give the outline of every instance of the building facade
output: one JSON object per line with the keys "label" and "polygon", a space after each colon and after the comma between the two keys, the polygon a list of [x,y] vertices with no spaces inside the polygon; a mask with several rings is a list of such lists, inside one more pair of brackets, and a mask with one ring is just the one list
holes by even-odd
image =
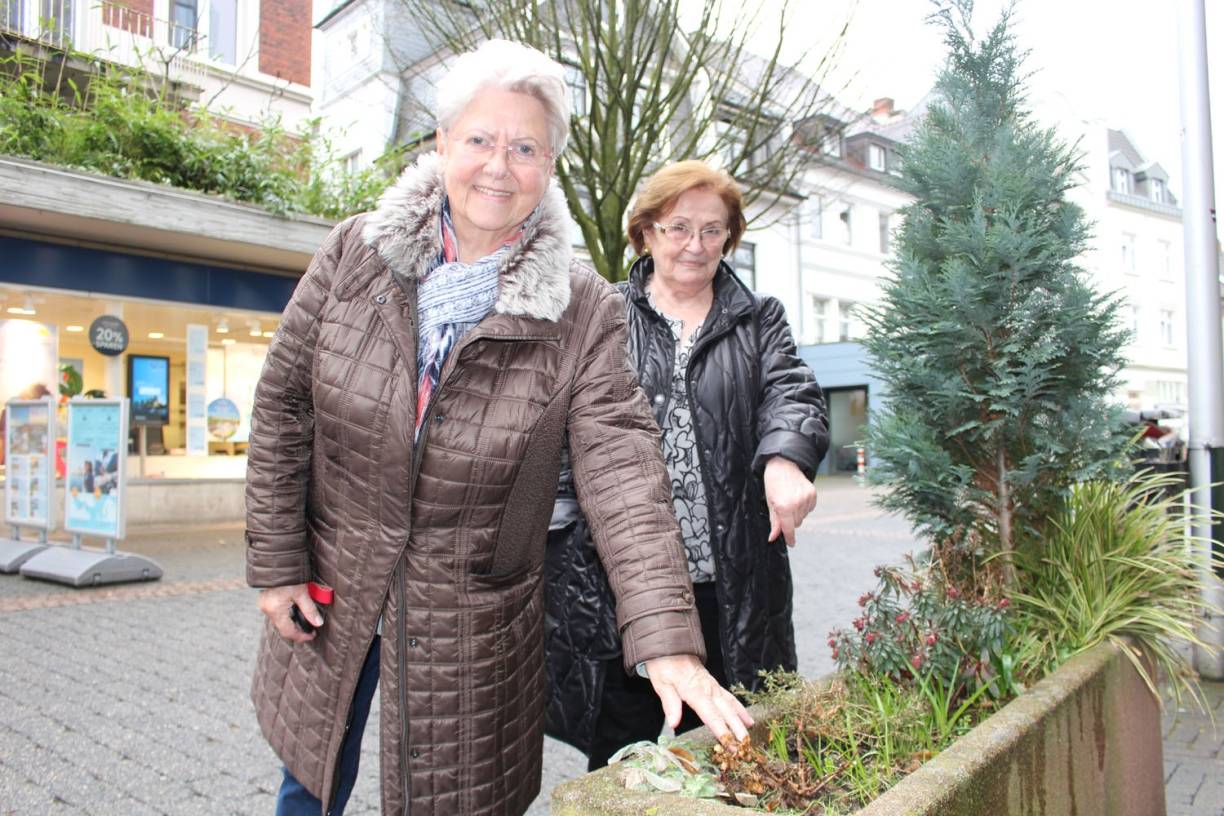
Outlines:
{"label": "building facade", "polygon": [[[139,486],[142,475],[163,480],[227,480],[230,484],[218,506],[240,509],[244,451],[252,394],[271,338],[295,285],[332,225],[322,218],[277,216],[260,208],[161,185],[128,181],[22,159],[0,157],[0,402],[73,382],[78,392],[135,397],[132,370],[137,358],[162,360],[168,375],[162,395],[167,420],[146,428],[147,456],[136,466],[136,431],[131,440],[130,484]],[[272,115],[288,129],[307,122],[312,114],[310,4],[301,0],[142,0],[121,4],[65,0],[11,0],[0,4],[0,52],[25,54],[81,71],[97,70],[91,59],[145,69],[151,77],[163,77],[180,98],[203,104],[236,124],[255,127]],[[128,343],[121,353],[105,353],[94,341],[89,327],[104,315],[122,322]],[[189,441],[189,428],[207,427],[209,407],[223,399],[237,409],[232,422],[218,417],[217,432]],[[199,496],[215,494],[197,488],[184,490],[197,518],[211,517],[198,506]],[[189,360],[188,336],[203,331],[203,347]],[[183,506],[167,502],[165,520],[181,517]],[[39,355],[31,353],[30,339],[38,336]]]}

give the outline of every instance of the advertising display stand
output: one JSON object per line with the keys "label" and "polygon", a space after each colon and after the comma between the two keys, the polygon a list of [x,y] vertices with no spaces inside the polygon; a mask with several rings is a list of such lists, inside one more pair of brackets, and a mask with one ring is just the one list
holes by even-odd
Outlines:
{"label": "advertising display stand", "polygon": [[[5,454],[6,472],[4,496],[4,515],[11,528],[12,538],[0,538],[0,573],[14,573],[30,558],[47,549],[47,536],[53,525],[53,496],[54,486],[53,467],[55,438],[55,403],[51,397],[39,400],[10,400],[6,406]],[[22,527],[33,528],[38,540],[22,540]]]}
{"label": "advertising display stand", "polygon": [[[68,402],[67,475],[63,528],[73,534],[72,546],[52,546],[27,560],[20,568],[22,576],[54,581],[80,587],[123,582],[160,579],[164,572],[157,563],[143,556],[118,552],[114,543],[124,537],[126,477],[125,469],[128,433],[128,401],[124,399],[73,399]],[[105,550],[81,547],[82,534],[105,538]]]}

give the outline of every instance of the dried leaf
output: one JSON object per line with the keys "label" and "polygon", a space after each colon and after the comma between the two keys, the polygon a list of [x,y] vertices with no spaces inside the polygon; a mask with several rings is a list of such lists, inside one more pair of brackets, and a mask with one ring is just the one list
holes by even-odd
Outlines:
{"label": "dried leaf", "polygon": [[759,803],[759,797],[743,792],[737,792],[733,795],[736,801],[739,805],[746,807],[757,807]]}

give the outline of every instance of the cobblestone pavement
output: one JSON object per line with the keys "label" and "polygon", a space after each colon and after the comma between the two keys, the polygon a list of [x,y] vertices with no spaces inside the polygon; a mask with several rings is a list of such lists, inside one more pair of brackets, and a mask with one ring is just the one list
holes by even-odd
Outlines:
{"label": "cobblestone pavement", "polygon": [[1224,700],[1224,682],[1203,684],[1207,706],[1214,716],[1214,721],[1190,700],[1184,699],[1180,708],[1171,701],[1167,701],[1164,716],[1164,754],[1167,816],[1199,816],[1203,814],[1224,815]]}
{"label": "cobblestone pavement", "polygon": [[[260,624],[253,591],[243,585],[242,528],[225,526],[183,529],[145,528],[132,532],[122,549],[155,558],[166,571],[162,582],[82,590],[0,574],[0,816],[183,814],[272,814],[280,765],[259,734],[247,695]],[[800,669],[806,676],[819,676],[833,667],[825,642],[828,630],[854,618],[856,597],[874,584],[873,565],[897,561],[914,545],[906,524],[870,507],[870,491],[846,480],[821,480],[819,507],[803,528],[792,556]],[[1219,753],[1220,737],[1205,719],[1188,712],[1175,724],[1170,709],[1165,736],[1170,815],[1224,813],[1224,774]],[[585,762],[576,751],[550,740],[546,745],[544,791],[529,813],[544,816],[551,787],[582,772]],[[371,730],[363,750],[362,771],[347,813],[357,816],[378,814],[377,735]],[[1224,686],[1208,687],[1218,719],[1224,719]]]}

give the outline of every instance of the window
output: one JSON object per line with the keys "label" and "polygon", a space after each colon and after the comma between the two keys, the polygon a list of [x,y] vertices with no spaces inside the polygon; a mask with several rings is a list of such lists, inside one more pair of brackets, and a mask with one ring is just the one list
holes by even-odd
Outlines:
{"label": "window", "polygon": [[362,150],[358,149],[347,155],[342,160],[344,171],[347,175],[354,175],[360,172],[362,166],[361,162],[362,154]]}
{"label": "window", "polygon": [[1175,381],[1156,381],[1157,395],[1159,404],[1167,404],[1183,406],[1187,404],[1187,387],[1186,383]]}
{"label": "window", "polygon": [[847,204],[839,213],[839,217],[842,227],[842,236],[843,242],[847,245],[852,245],[852,205]]}
{"label": "window", "polygon": [[17,33],[22,33],[24,29],[24,0],[0,0],[0,29]]}
{"label": "window", "polygon": [[1175,345],[1174,340],[1174,312],[1170,309],[1162,309],[1160,312],[1160,334],[1161,342],[1167,347],[1172,347]]}
{"label": "window", "polygon": [[879,211],[879,249],[882,254],[889,254],[891,250],[891,224],[890,213],[883,211]]}
{"label": "window", "polygon": [[846,342],[853,339],[856,333],[854,327],[853,302],[839,302],[838,310],[839,314],[838,327],[838,340],[841,342]]}
{"label": "window", "polygon": [[842,156],[841,147],[841,139],[840,132],[832,129],[828,129],[821,135],[819,144],[820,150],[824,155],[836,158]]}
{"label": "window", "polygon": [[209,7],[208,50],[211,58],[231,66],[237,64],[237,0],[211,0]]}
{"label": "window", "polygon": [[1132,334],[1131,341],[1135,343],[1139,342],[1141,336],[1142,320],[1142,310],[1140,306],[1136,305],[1131,305],[1131,330]]}
{"label": "window", "polygon": [[584,116],[588,113],[587,106],[587,88],[586,79],[579,67],[571,65],[565,65],[566,82],[570,91],[572,102],[572,109],[575,116]]}
{"label": "window", "polygon": [[817,197],[813,197],[808,200],[809,236],[814,239],[819,239],[823,238],[823,201]]}
{"label": "window", "polygon": [[1159,203],[1165,203],[1165,186],[1162,180],[1154,178],[1150,180],[1150,196],[1153,201]]}
{"label": "window", "polygon": [[1127,274],[1136,274],[1135,243],[1135,236],[1130,234],[1123,234],[1121,242],[1121,259],[1123,272]]}
{"label": "window", "polygon": [[39,7],[40,14],[39,25],[41,32],[40,36],[60,45],[69,45],[73,38],[73,0],[40,0]]}
{"label": "window", "polygon": [[1170,242],[1162,240],[1158,242],[1159,267],[1160,280],[1167,282],[1173,282],[1172,255]]}
{"label": "window", "polygon": [[884,148],[877,144],[869,144],[867,153],[868,165],[871,169],[881,172],[886,172],[886,152]]}
{"label": "window", "polygon": [[751,289],[756,290],[756,284],[755,243],[746,241],[741,241],[739,246],[735,250],[730,259],[730,264],[742,282]]}
{"label": "window", "polygon": [[1124,168],[1118,167],[1112,169],[1112,187],[1115,192],[1128,195],[1131,191],[1130,172]]}
{"label": "window", "polygon": [[827,298],[812,296],[813,329],[814,333],[813,342],[818,344],[829,342],[830,334],[827,322],[829,315],[828,308],[830,303]]}
{"label": "window", "polygon": [[198,11],[197,0],[171,0],[171,17],[169,31],[170,44],[177,48],[193,51],[197,35]]}

